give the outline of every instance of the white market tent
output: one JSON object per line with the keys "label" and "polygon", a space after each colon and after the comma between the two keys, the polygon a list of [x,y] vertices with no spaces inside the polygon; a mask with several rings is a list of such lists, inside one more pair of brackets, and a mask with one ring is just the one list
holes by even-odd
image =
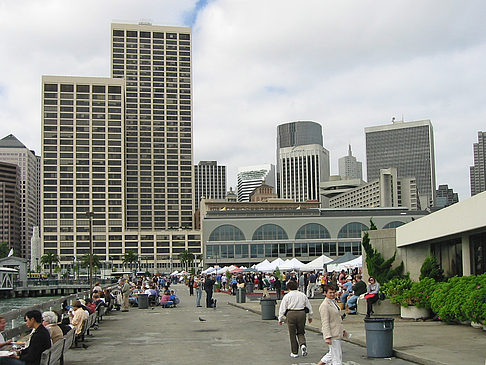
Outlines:
{"label": "white market tent", "polygon": [[263,267],[267,267],[270,263],[266,258],[265,260],[253,266],[253,268],[254,268],[258,271],[259,271],[259,267],[261,266]]}
{"label": "white market tent", "polygon": [[345,262],[335,264],[331,264],[327,265],[327,268],[328,272],[334,271],[338,271],[350,269],[353,269],[357,267],[362,267],[362,256],[360,256]]}
{"label": "white market tent", "polygon": [[209,267],[209,268],[203,271],[202,270],[202,274],[208,274],[212,273],[220,268],[218,267]]}
{"label": "white market tent", "polygon": [[334,260],[324,255],[321,256],[308,263],[303,265],[300,269],[300,271],[319,271],[324,269],[324,265],[333,261]]}
{"label": "white market tent", "polygon": [[273,267],[273,271],[274,270],[278,267],[281,272],[281,266],[285,264],[285,260],[284,262],[281,258],[279,258],[275,259],[275,260],[271,262],[271,266]]}
{"label": "white market tent", "polygon": [[292,260],[286,260],[282,266],[279,266],[280,271],[284,271],[299,270],[304,264],[297,259],[295,258],[290,259]]}
{"label": "white market tent", "polygon": [[257,271],[262,272],[270,273],[274,271],[275,269],[271,262],[264,263],[266,262],[262,262],[262,263],[258,265]]}

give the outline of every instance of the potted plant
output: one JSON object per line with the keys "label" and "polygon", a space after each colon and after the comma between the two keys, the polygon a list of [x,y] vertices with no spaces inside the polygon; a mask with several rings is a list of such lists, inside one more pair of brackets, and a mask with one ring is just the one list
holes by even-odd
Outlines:
{"label": "potted plant", "polygon": [[401,307],[401,317],[408,319],[425,319],[431,317],[431,298],[436,286],[435,280],[431,278],[425,278],[420,281],[412,283],[409,289],[405,289],[402,293],[394,297],[394,299]]}

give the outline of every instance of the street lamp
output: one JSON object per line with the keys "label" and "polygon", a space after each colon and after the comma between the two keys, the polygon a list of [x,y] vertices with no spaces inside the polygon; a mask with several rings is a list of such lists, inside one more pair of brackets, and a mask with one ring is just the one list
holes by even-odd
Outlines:
{"label": "street lamp", "polygon": [[94,215],[93,211],[90,211],[86,212],[86,215],[89,220],[89,243],[90,241],[89,250],[89,276],[90,296],[93,290],[93,276],[92,278],[93,270],[93,247],[92,226],[92,219]]}

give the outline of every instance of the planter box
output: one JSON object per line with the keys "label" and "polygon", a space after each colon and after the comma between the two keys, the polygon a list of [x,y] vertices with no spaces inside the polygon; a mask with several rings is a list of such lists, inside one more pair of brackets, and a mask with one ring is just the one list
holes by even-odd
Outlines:
{"label": "planter box", "polygon": [[[380,316],[396,316],[400,315],[400,305],[391,303],[389,299],[380,300],[373,305],[373,310],[374,312],[373,316],[377,317]],[[359,314],[366,314],[367,306],[366,299],[359,299],[358,301],[357,310]]]}
{"label": "planter box", "polygon": [[431,317],[431,312],[429,309],[425,308],[420,308],[415,306],[411,306],[405,307],[401,306],[401,312],[400,314],[401,318],[408,319],[426,319]]}
{"label": "planter box", "polygon": [[482,329],[483,327],[484,326],[480,323],[475,322],[471,322],[471,327],[478,329]]}

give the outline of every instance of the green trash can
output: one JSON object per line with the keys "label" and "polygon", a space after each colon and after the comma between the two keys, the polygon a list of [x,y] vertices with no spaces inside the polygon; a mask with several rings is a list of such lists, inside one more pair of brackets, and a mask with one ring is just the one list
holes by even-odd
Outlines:
{"label": "green trash can", "polygon": [[393,337],[394,319],[390,318],[370,317],[372,318],[365,318],[366,342],[367,352],[367,356],[373,358],[384,358],[393,356]]}
{"label": "green trash can", "polygon": [[246,292],[245,288],[239,288],[237,289],[236,302],[239,303],[245,303],[246,301]]}
{"label": "green trash can", "polygon": [[262,320],[272,320],[276,318],[275,314],[276,300],[272,299],[265,298],[260,300]]}
{"label": "green trash can", "polygon": [[138,308],[141,309],[148,309],[149,304],[148,297],[150,295],[146,294],[138,294],[137,298],[138,304]]}
{"label": "green trash can", "polygon": [[248,293],[252,293],[254,290],[254,284],[252,283],[246,283],[246,292]]}

